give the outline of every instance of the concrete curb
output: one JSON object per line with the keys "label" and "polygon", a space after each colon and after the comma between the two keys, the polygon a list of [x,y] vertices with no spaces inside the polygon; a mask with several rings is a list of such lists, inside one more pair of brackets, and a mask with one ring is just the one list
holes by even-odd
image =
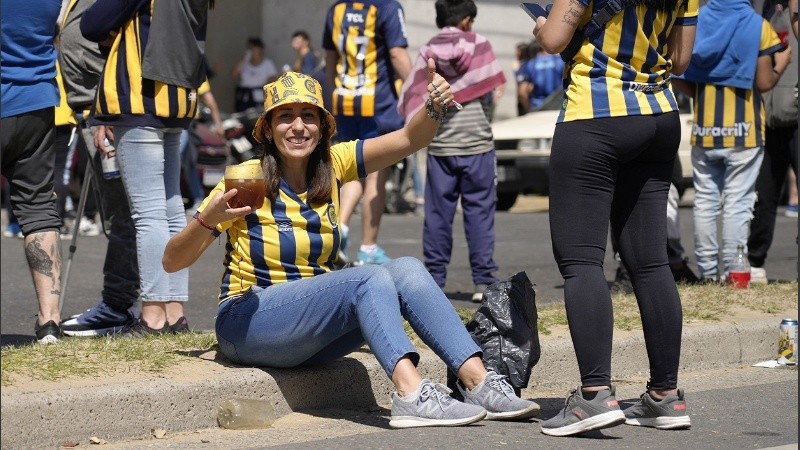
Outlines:
{"label": "concrete curb", "polygon": [[[383,370],[369,353],[357,352],[336,363],[311,369],[262,369],[226,366],[224,361],[214,361],[213,351],[203,363],[204,379],[156,376],[138,381],[121,383],[108,380],[68,390],[55,386],[34,391],[4,389],[0,398],[2,409],[0,428],[3,449],[39,448],[59,445],[66,441],[84,442],[92,436],[113,440],[148,436],[154,427],[171,432],[189,431],[217,426],[216,409],[222,400],[229,397],[261,398],[272,402],[279,417],[292,411],[330,408],[373,409],[377,404],[386,405],[393,388]],[[682,357],[682,370],[698,370],[727,365],[748,364],[775,357],[780,318],[770,318],[733,323],[691,324],[684,327]],[[564,385],[565,381],[574,380],[577,386],[579,378],[571,342],[568,337],[541,336],[542,356],[532,373],[531,388],[540,389]],[[615,337],[612,372],[616,378],[647,376],[646,355],[642,335],[640,331],[620,333]],[[419,368],[424,377],[445,382],[445,367],[431,351],[424,351]]]}

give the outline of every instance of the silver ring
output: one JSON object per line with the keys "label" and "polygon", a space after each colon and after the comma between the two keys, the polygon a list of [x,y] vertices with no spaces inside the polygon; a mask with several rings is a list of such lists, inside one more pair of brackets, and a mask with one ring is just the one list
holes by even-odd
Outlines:
{"label": "silver ring", "polygon": [[441,93],[439,92],[437,88],[434,88],[433,92],[432,92],[437,98],[440,97],[441,97]]}

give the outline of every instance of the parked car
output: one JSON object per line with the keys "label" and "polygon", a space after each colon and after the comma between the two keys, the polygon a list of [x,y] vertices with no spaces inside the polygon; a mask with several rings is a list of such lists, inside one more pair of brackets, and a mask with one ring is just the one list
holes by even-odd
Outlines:
{"label": "parked car", "polygon": [[[549,180],[548,171],[551,145],[557,118],[563,99],[563,91],[560,90],[550,96],[539,109],[522,116],[494,122],[492,128],[497,157],[497,210],[506,211],[512,207],[520,194],[532,194],[547,195],[549,191]],[[679,94],[680,119],[683,126],[680,146],[678,152],[682,167],[682,181],[678,187],[681,192],[692,185],[692,173],[690,136],[693,122],[689,100]]]}

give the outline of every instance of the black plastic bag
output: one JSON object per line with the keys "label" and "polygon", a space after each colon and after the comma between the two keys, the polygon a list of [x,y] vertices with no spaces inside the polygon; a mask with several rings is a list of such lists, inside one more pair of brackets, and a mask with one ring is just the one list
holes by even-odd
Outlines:
{"label": "black plastic bag", "polygon": [[[473,339],[483,350],[483,362],[487,369],[508,377],[510,383],[518,395],[523,388],[527,387],[533,366],[538,362],[541,352],[538,334],[538,317],[533,286],[525,272],[519,272],[508,280],[495,283],[487,288],[481,305],[466,326]],[[460,393],[455,384],[457,378],[452,374],[448,375],[448,386],[456,393]]]}

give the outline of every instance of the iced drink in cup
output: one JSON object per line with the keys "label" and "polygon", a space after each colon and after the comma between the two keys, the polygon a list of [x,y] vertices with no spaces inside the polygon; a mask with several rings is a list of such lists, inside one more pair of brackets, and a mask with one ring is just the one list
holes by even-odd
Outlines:
{"label": "iced drink in cup", "polygon": [[255,210],[262,206],[265,198],[266,188],[266,182],[260,164],[246,164],[244,165],[231,165],[226,167],[224,176],[225,182],[225,190],[237,189],[237,194],[228,201],[228,205],[233,208],[237,208],[248,206]]}

